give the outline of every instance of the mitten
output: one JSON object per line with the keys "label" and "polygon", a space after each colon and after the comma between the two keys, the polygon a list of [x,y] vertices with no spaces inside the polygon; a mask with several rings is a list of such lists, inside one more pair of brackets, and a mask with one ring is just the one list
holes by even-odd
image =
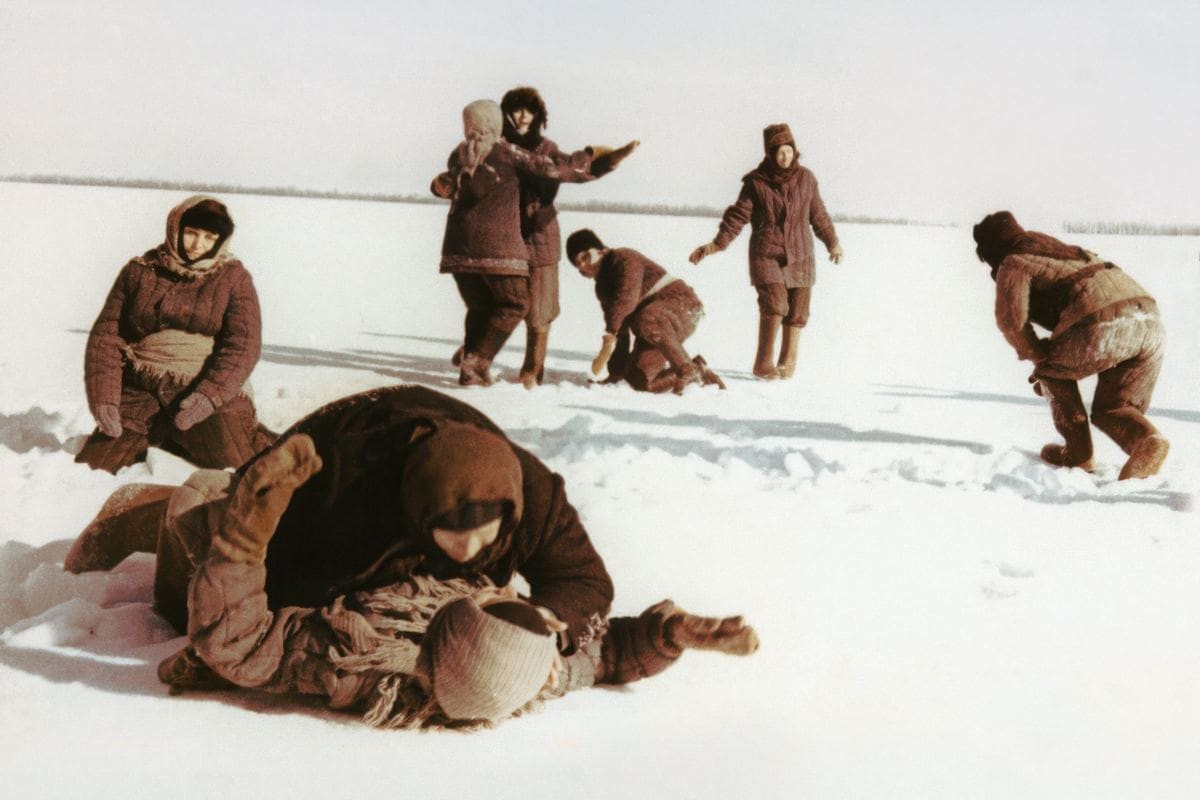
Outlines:
{"label": "mitten", "polygon": [[605,147],[591,147],[592,157],[590,172],[593,176],[600,177],[613,170],[640,145],[640,141],[633,140],[622,146],[614,149]]}
{"label": "mitten", "polygon": [[454,182],[449,173],[445,172],[435,177],[431,183],[430,188],[431,193],[437,197],[445,199],[452,198],[454,193]]}
{"label": "mitten", "polygon": [[178,695],[186,691],[204,691],[232,687],[232,683],[222,678],[203,662],[195,652],[190,645],[164,660],[158,666],[157,673],[160,681],[168,686],[171,695]]}
{"label": "mitten", "polygon": [[118,406],[110,404],[98,405],[95,411],[95,417],[98,429],[104,434],[112,438],[117,438],[122,435],[123,429]]}
{"label": "mitten", "polygon": [[616,345],[616,335],[606,332],[602,338],[602,344],[600,350],[591,365],[592,374],[598,377],[603,372],[614,352]]}
{"label": "mitten", "polygon": [[200,392],[194,392],[186,397],[180,402],[179,411],[174,418],[174,424],[181,431],[185,431],[206,419],[214,413],[215,407],[213,403],[207,396]]}
{"label": "mitten", "polygon": [[835,244],[829,251],[829,260],[835,264],[839,264],[844,256],[844,252],[840,244]]}
{"label": "mitten", "polygon": [[665,623],[666,639],[682,649],[714,650],[733,655],[748,655],[758,650],[759,642],[756,631],[746,623],[741,616],[718,618],[695,616],[676,607]]}
{"label": "mitten", "polygon": [[697,264],[704,258],[718,252],[720,248],[714,243],[710,242],[696,248],[689,256],[689,261],[693,264]]}
{"label": "mitten", "polygon": [[221,525],[213,536],[212,547],[230,560],[248,563],[263,562],[268,544],[295,490],[321,469],[322,463],[311,437],[305,434],[294,434],[264,453],[248,467],[235,489]]}

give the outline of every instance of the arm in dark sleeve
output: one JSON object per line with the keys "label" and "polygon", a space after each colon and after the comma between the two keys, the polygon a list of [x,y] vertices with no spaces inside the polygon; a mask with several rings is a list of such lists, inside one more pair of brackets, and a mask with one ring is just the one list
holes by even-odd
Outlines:
{"label": "arm in dark sleeve", "polygon": [[727,208],[722,217],[717,234],[713,241],[722,251],[738,236],[745,225],[750,221],[753,208],[754,196],[749,183],[744,181],[743,186],[735,203]]}
{"label": "arm in dark sleeve", "polygon": [[1039,361],[1043,346],[1033,329],[1029,315],[1031,279],[1029,273],[1007,260],[997,272],[995,314],[998,327],[1006,339],[1013,347],[1021,360]]}
{"label": "arm in dark sleeve", "polygon": [[198,378],[196,390],[206,396],[218,408],[237,396],[257,363],[261,354],[261,315],[258,298],[249,272],[243,271],[231,289],[230,298],[224,313],[221,329],[214,339],[214,349]]}
{"label": "arm in dark sleeve", "polygon": [[612,267],[615,273],[615,280],[613,284],[613,293],[604,306],[605,313],[606,331],[615,335],[619,332],[628,316],[634,312],[641,300],[644,275],[644,266],[636,260],[619,251],[610,251],[609,257],[612,261]]}
{"label": "arm in dark sleeve", "polygon": [[93,414],[100,405],[119,405],[121,400],[123,367],[122,358],[122,349],[127,343],[120,334],[120,322],[132,280],[128,265],[118,275],[89,334],[85,352],[85,388],[89,407]]}
{"label": "arm in dark sleeve", "polygon": [[[561,476],[552,473],[530,455],[521,462],[529,480],[534,481],[538,492],[547,494],[549,505],[543,518],[527,521],[542,529],[526,531],[538,539],[533,550],[517,569],[531,585],[530,601],[554,612],[567,626],[568,650],[572,650],[594,637],[600,622],[608,613],[613,597],[613,586],[602,559],[595,550],[575,510],[567,500]],[[536,469],[540,474],[528,475]]]}
{"label": "arm in dark sleeve", "polygon": [[585,150],[574,153],[562,164],[557,163],[551,158],[535,154],[508,143],[503,143],[499,146],[507,148],[512,158],[514,166],[520,173],[537,178],[570,183],[583,183],[597,178],[588,171],[591,161]]}

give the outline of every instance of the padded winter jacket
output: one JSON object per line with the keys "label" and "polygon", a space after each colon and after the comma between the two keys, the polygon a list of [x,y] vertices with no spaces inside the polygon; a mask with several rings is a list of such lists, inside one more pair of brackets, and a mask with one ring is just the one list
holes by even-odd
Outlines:
{"label": "padded winter jacket", "polygon": [[557,182],[585,182],[595,179],[588,171],[590,157],[584,152],[573,154],[569,163],[560,164],[548,156],[529,152],[516,145],[502,141],[495,145],[481,165],[470,176],[460,168],[457,149],[449,158],[448,171],[434,180],[434,185],[450,187],[452,201],[444,234],[440,272],[445,273],[469,272],[499,275],[528,275],[531,255],[522,236],[521,181],[522,177]]}
{"label": "padded winter jacket", "polygon": [[1041,346],[1032,327],[1034,322],[1050,330],[1053,338],[1078,325],[1114,318],[1130,306],[1139,303],[1150,313],[1157,313],[1157,306],[1147,291],[1116,265],[1100,261],[1064,260],[1040,256],[1015,254],[1004,258],[996,272],[996,321],[1000,330],[1022,359],[1037,361],[1041,356]]}
{"label": "padded winter jacket", "polygon": [[749,222],[752,228],[749,250],[750,281],[755,286],[778,283],[790,288],[812,286],[815,281],[815,261],[812,230],[830,250],[837,244],[836,231],[820,197],[816,179],[807,168],[797,165],[793,173],[780,181],[774,181],[764,165],[744,176],[742,189],[735,203],[724,212],[714,243],[723,251]]}
{"label": "padded winter jacket", "polygon": [[634,249],[628,248],[612,248],[606,253],[596,276],[594,290],[603,310],[607,332],[617,334],[639,307],[661,291],[665,286],[680,283],[679,279],[673,279],[662,267]]}

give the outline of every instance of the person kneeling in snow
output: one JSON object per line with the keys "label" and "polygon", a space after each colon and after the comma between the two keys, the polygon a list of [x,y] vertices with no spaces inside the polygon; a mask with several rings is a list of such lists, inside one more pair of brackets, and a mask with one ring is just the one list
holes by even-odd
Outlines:
{"label": "person kneeling in snow", "polygon": [[[608,249],[591,229],[579,229],[569,236],[566,245],[568,258],[582,276],[595,280],[595,292],[604,314],[606,327],[599,353],[592,363],[592,373],[598,376],[613,362],[608,383],[625,378],[635,390],[657,393],[672,391],[678,394],[690,383],[715,384],[724,389],[724,384],[699,355],[690,360],[682,344],[694,331],[704,311],[692,288],[637,251],[629,248]],[[627,345],[618,349],[619,336],[627,331],[635,336],[632,352],[626,350]]]}
{"label": "person kneeling in snow", "polygon": [[[565,492],[562,479],[531,454],[509,441],[494,423],[471,406],[422,386],[396,386],[359,393],[328,404],[296,424],[280,438],[301,433],[311,438],[323,468],[291,495],[266,554],[266,593],[273,609],[287,606],[318,607],[347,592],[386,585],[416,574],[440,579],[485,577],[503,587],[518,573],[529,582],[532,602],[565,623],[561,647],[568,653],[595,635],[593,628],[607,615],[612,598],[612,582]],[[235,473],[200,469],[180,487],[146,486],[118,490],[79,538],[63,565],[72,572],[111,567],[135,550],[157,553],[155,600],[157,610],[181,632],[188,629],[187,586],[232,505],[239,486],[259,459],[272,457],[269,449]]]}
{"label": "person kneeling in snow", "polygon": [[[989,265],[996,284],[996,318],[998,326],[1019,357],[1036,363],[1030,379],[1036,392],[1048,398],[1055,426],[1066,442],[1046,444],[1040,458],[1053,465],[1093,470],[1093,448],[1087,415],[1077,381],[1091,375],[1098,375],[1090,419],[1130,456],[1120,472],[1120,480],[1156,475],[1167,455],[1170,444],[1145,417],[1162,364],[1164,333],[1155,299],[1120,268],[1079,247],[1070,246],[1047,234],[1023,230],[1009,211],[990,213],[972,229],[978,258]],[[1047,340],[1036,336],[1034,324],[1052,332]]]}

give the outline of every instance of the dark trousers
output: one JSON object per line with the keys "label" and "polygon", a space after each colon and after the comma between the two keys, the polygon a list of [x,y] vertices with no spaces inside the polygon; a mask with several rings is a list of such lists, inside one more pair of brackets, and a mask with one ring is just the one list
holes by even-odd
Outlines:
{"label": "dark trousers", "polygon": [[[464,352],[469,353],[477,352],[481,343],[490,329],[510,334],[526,317],[529,307],[529,280],[526,276],[490,275],[478,273],[454,273],[454,280],[466,307],[464,323]],[[485,354],[490,359],[495,353]]]}
{"label": "dark trousers", "polygon": [[756,285],[759,309],[761,313],[768,316],[778,316],[783,318],[783,324],[801,328],[806,326],[809,318],[812,287],[795,287],[789,288],[780,283]]}

